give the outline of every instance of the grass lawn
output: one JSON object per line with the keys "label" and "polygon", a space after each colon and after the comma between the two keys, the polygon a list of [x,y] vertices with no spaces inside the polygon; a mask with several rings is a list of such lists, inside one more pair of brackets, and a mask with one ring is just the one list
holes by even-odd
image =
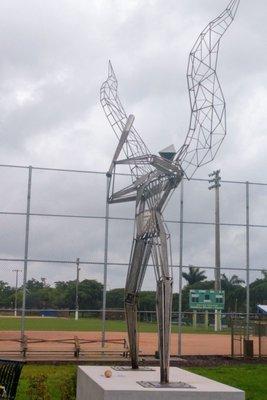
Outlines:
{"label": "grass lawn", "polygon": [[[221,382],[241,389],[246,391],[246,400],[266,400],[267,396],[266,383],[267,369],[267,365],[240,365],[239,367],[227,366],[208,368],[188,368],[188,370]],[[43,366],[39,365],[26,365],[23,369],[18,389],[16,400],[31,400],[31,398],[27,392],[29,389],[29,382],[34,376],[43,375],[47,376],[47,387],[43,389],[50,392],[50,397],[47,399],[60,400],[64,399],[67,400],[75,400],[75,397],[63,398],[61,393],[64,388],[69,388],[72,384],[73,392],[75,392],[74,385],[76,378],[76,366],[51,366],[47,365]]]}
{"label": "grass lawn", "polygon": [[244,390],[246,393],[246,400],[267,400],[267,365],[241,365],[239,366],[225,366],[213,368],[190,368],[189,370],[196,373],[215,380],[235,387]]}
{"label": "grass lawn", "polygon": [[[71,387],[73,392],[76,392],[74,387],[76,380],[76,366],[69,365],[63,366],[39,365],[27,365],[23,368],[17,392],[16,400],[29,400],[33,399],[60,400],[75,400],[76,397],[72,397],[66,398],[62,396],[62,392],[63,392],[66,386]],[[47,382],[43,386],[43,390],[41,389],[42,393],[38,393],[40,397],[33,397],[29,394],[30,384],[34,378],[42,375],[47,377]],[[46,398],[47,392],[49,394]]]}
{"label": "grass lawn", "polygon": [[[32,318],[30,317],[26,319],[25,326],[26,330],[39,331],[101,331],[102,327],[102,322],[100,318],[84,318],[77,321],[73,318],[53,318],[49,317],[39,318]],[[20,319],[13,317],[0,317],[0,331],[20,330]],[[126,331],[126,325],[124,321],[111,320],[106,322],[106,331],[122,332]],[[190,326],[183,326],[181,330],[185,333],[214,333],[213,328],[206,329],[203,327],[194,328]],[[139,332],[157,332],[157,324],[155,323],[139,322]],[[178,329],[177,325],[173,325],[172,332],[176,333]],[[223,331],[223,333],[229,333],[229,331]]]}

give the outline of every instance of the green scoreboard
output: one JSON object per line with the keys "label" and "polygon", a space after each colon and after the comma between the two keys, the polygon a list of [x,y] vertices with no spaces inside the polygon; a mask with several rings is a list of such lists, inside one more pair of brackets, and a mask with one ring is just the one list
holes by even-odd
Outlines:
{"label": "green scoreboard", "polygon": [[224,309],[225,301],[225,292],[223,291],[207,290],[190,290],[189,301],[189,306],[191,309],[212,310],[222,310]]}

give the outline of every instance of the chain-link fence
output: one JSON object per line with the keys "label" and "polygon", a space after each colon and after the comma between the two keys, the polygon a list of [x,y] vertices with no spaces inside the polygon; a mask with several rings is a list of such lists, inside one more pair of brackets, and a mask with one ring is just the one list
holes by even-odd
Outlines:
{"label": "chain-link fence", "polygon": [[[80,317],[95,317],[98,321],[98,337],[104,345],[109,322],[112,318],[123,319],[125,314],[120,310],[112,312],[107,310],[107,292],[114,288],[123,288],[126,276],[134,222],[133,218],[134,210],[133,205],[125,204],[110,206],[106,204],[106,194],[107,178],[105,172],[69,170],[63,169],[0,165],[0,176],[2,194],[0,201],[0,216],[2,223],[1,258],[0,280],[9,282],[14,288],[15,274],[18,279],[18,286],[23,288],[22,304],[6,304],[5,309],[13,309],[20,316],[19,325],[21,339],[32,326],[28,325],[29,307],[27,301],[29,293],[26,283],[29,279],[41,280],[45,287],[52,286],[56,283],[76,279],[77,257],[79,257],[80,279],[94,279],[103,284],[103,295],[95,316],[80,312]],[[214,329],[214,313],[199,312],[196,317],[188,308],[187,298],[182,298],[182,290],[187,282],[183,277],[183,272],[188,272],[190,266],[196,266],[205,272],[208,281],[214,280],[215,258],[215,241],[214,194],[208,190],[208,179],[194,179],[179,186],[172,197],[165,211],[165,219],[172,238],[172,267],[174,279],[174,294],[179,293],[179,303],[173,317],[173,329],[176,354],[187,354],[181,337],[191,327],[194,332],[208,332]],[[244,283],[245,295],[234,294],[222,317],[222,324],[228,334],[228,313],[243,313],[248,330],[250,312],[254,312],[258,298],[250,283],[262,278],[262,272],[266,272],[266,240],[267,216],[265,209],[267,194],[267,183],[226,181],[222,180],[220,191],[220,240],[221,263],[220,271],[227,283],[235,275]],[[144,310],[140,315],[140,323],[154,324],[152,331],[156,331],[155,310]],[[155,289],[152,264],[149,266],[143,288],[150,291]],[[59,315],[73,323],[74,310],[66,317]],[[122,184],[128,179],[127,175],[120,175]],[[47,309],[45,297],[40,308]],[[38,314],[31,317],[43,316],[39,311],[34,311]],[[125,324],[121,329],[126,332]],[[263,295],[262,302],[267,300]]]}
{"label": "chain-link fence", "polygon": [[258,315],[251,315],[249,321],[249,326],[247,330],[247,328],[245,319],[239,316],[232,317],[231,322],[231,355],[234,357],[254,357],[252,356],[267,357],[267,317],[262,316]]}

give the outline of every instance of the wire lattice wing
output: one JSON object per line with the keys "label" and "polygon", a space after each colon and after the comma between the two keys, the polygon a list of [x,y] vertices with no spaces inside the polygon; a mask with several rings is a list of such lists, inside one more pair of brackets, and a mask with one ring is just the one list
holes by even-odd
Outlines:
{"label": "wire lattice wing", "polygon": [[194,174],[197,168],[213,160],[226,134],[226,108],[224,96],[217,75],[217,65],[220,40],[233,21],[239,5],[240,0],[232,0],[224,11],[219,16],[209,23],[199,36],[190,53],[187,72],[187,79],[190,101],[191,113],[189,129],[184,144],[177,154],[176,159],[180,164],[186,175],[189,179]]}
{"label": "wire lattice wing", "polygon": [[[100,91],[100,101],[106,116],[112,128],[118,139],[120,138],[128,117],[122,105],[118,95],[118,82],[110,61],[109,60],[108,73],[108,78],[102,85]],[[138,157],[151,154],[144,142],[134,127],[132,127],[123,148],[126,158]],[[136,177],[150,172],[153,168],[148,164],[142,164],[139,160],[138,164],[131,164],[130,167],[132,175]]]}

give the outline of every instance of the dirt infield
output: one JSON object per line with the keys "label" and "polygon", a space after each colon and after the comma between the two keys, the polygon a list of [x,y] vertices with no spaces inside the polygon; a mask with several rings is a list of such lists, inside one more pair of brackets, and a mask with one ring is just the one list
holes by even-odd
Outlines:
{"label": "dirt infield", "polygon": [[[101,332],[87,332],[37,331],[27,331],[26,334],[29,341],[28,346],[28,351],[47,351],[51,350],[62,351],[71,351],[74,347],[73,341],[74,337],[78,337],[81,342],[81,349],[86,350],[101,350]],[[182,355],[229,355],[231,352],[231,339],[230,335],[210,334],[182,334]],[[0,353],[8,351],[19,351],[21,344],[15,340],[20,339],[19,332],[11,331],[9,332],[0,332]],[[157,333],[139,333],[139,341],[140,351],[145,355],[153,355],[157,349]],[[110,340],[119,339],[127,339],[127,334],[120,332],[106,332],[106,339]],[[177,334],[172,334],[171,339],[171,355],[177,355],[178,343],[178,338]],[[105,349],[112,350],[123,348],[122,342],[118,343],[108,343]],[[93,343],[86,343],[87,340],[99,340],[99,342]],[[59,343],[57,340],[64,341]]]}

